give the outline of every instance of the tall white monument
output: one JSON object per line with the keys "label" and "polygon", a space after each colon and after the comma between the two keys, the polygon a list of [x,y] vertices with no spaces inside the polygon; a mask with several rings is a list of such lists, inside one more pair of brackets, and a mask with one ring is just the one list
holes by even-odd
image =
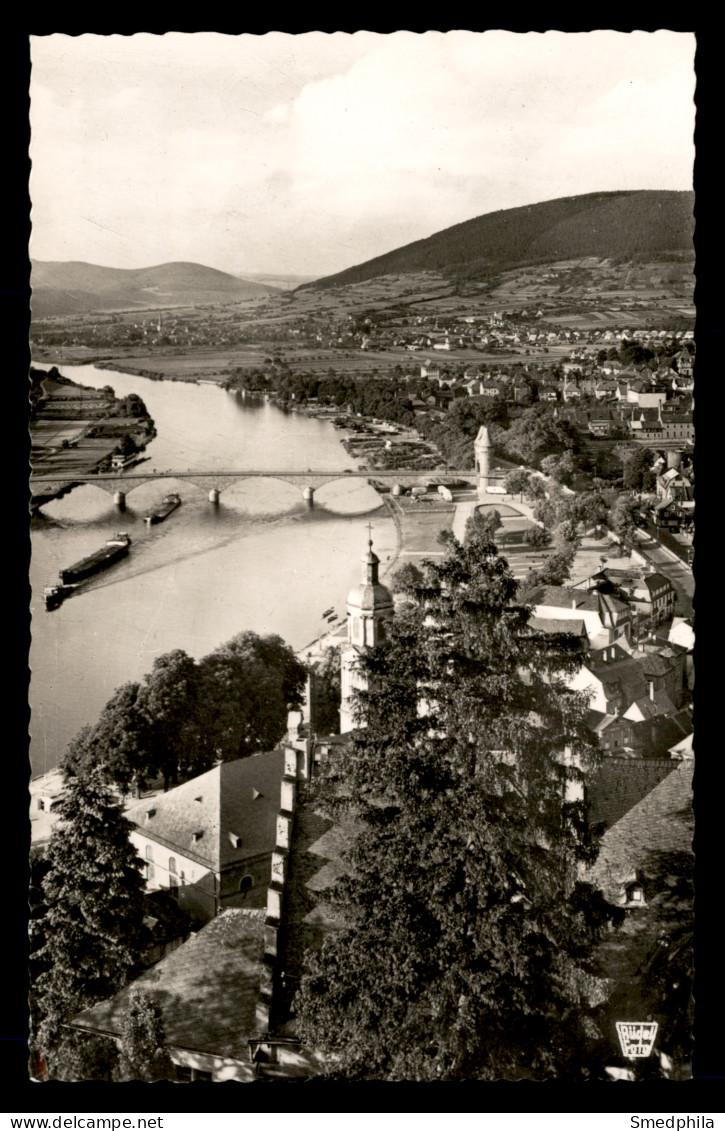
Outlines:
{"label": "tall white monument", "polygon": [[474,441],[475,467],[478,473],[478,493],[481,497],[486,494],[489,486],[490,458],[491,443],[487,427],[482,425]]}

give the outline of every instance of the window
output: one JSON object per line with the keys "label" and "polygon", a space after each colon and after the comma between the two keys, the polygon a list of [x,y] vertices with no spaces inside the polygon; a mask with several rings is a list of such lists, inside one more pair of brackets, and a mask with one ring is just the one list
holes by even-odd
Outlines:
{"label": "window", "polygon": [[243,876],[239,883],[239,893],[246,896],[247,892],[253,887],[253,877],[248,874]]}
{"label": "window", "polygon": [[153,860],[152,847],[148,843],[145,847],[145,856],[147,860]]}
{"label": "window", "polygon": [[37,807],[39,811],[44,811],[45,809],[45,803],[43,799],[39,798],[38,800]]}
{"label": "window", "polygon": [[168,867],[169,873],[174,874],[177,872],[176,866],[176,862],[174,857],[170,857]]}

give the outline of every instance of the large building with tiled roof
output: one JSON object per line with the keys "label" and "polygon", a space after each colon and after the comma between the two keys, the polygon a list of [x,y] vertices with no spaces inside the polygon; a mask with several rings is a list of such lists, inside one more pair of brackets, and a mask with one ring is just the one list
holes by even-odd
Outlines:
{"label": "large building with tiled roof", "polygon": [[253,1050],[254,1039],[260,1035],[257,1014],[264,959],[264,910],[228,909],[157,964],[114,996],[82,1012],[72,1022],[73,1028],[115,1040],[120,1039],[122,1020],[133,991],[140,990],[152,996],[160,1005],[166,1046],[180,1080],[251,1081],[256,1078]]}
{"label": "large building with tiled roof", "polygon": [[643,904],[658,893],[652,886],[655,856],[675,853],[692,854],[694,823],[692,808],[692,781],[694,769],[694,761],[682,761],[637,803],[607,830],[602,839],[597,860],[586,875],[587,882],[599,887],[608,901],[625,907],[629,902],[627,891],[633,874],[639,875],[644,897],[635,901]]}
{"label": "large building with tiled roof", "polygon": [[284,764],[283,749],[223,763],[165,793],[143,800],[126,812],[134,827],[130,837],[146,866],[147,890],[169,889],[196,921],[207,922],[223,908],[234,906],[264,906],[276,834],[275,824]]}

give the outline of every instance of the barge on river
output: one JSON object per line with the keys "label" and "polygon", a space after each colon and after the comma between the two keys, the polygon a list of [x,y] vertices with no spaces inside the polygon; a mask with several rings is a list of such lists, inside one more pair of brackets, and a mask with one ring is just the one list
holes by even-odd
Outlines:
{"label": "barge on river", "polygon": [[165,497],[160,507],[146,514],[144,521],[149,525],[159,523],[169,516],[173,511],[179,507],[181,503],[181,499],[179,495],[175,493],[171,493]]}
{"label": "barge on river", "polygon": [[131,540],[127,533],[121,532],[108,539],[105,546],[73,565],[59,572],[60,583],[45,588],[44,593],[46,608],[52,610],[58,607],[66,597],[70,595],[82,581],[107,568],[128,554]]}
{"label": "barge on river", "polygon": [[68,568],[60,570],[60,580],[63,585],[71,585],[79,582],[108,567],[128,554],[131,543],[128,533],[122,532],[107,540],[105,546]]}

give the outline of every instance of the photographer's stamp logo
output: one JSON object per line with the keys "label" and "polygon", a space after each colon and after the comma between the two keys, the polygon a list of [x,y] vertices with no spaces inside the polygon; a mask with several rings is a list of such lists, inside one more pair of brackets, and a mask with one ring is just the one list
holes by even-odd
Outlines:
{"label": "photographer's stamp logo", "polygon": [[652,1051],[658,1028],[658,1022],[617,1022],[616,1027],[623,1055],[628,1058],[648,1057]]}

